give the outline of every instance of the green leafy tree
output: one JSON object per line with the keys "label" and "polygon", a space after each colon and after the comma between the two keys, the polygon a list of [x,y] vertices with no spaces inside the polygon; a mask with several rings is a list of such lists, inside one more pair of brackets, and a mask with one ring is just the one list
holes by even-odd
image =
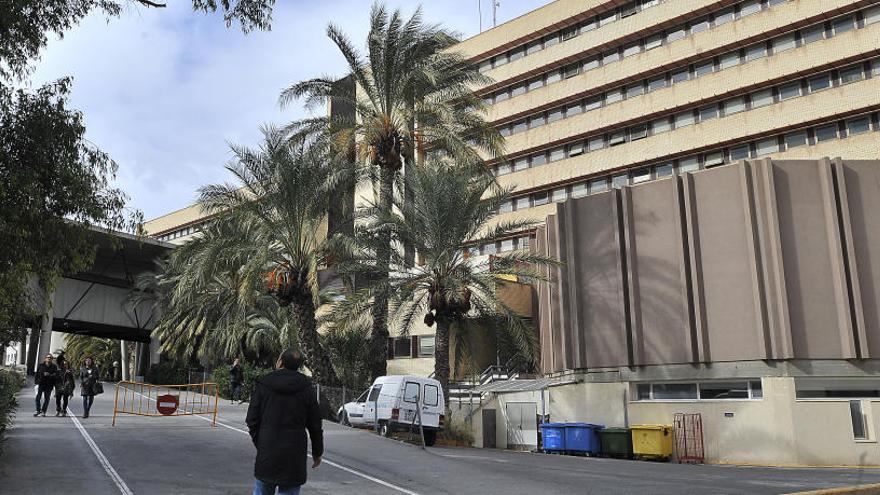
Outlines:
{"label": "green leafy tree", "polygon": [[318,270],[327,264],[327,239],[321,231],[326,224],[329,199],[333,195],[336,173],[323,142],[289,140],[285,134],[271,127],[264,130],[264,141],[259,150],[233,146],[234,159],[226,168],[237,178],[236,183],[206,186],[201,189],[199,203],[206,211],[220,214],[219,222],[233,222],[245,235],[245,240],[233,248],[246,260],[239,269],[240,285],[251,286],[265,281],[279,302],[288,307],[291,320],[287,328],[291,334],[289,342],[297,342],[304,353],[313,376],[319,384],[338,387],[339,380],[317,330],[316,309],[321,303]]}
{"label": "green leafy tree", "polygon": [[391,313],[403,334],[408,333],[415,319],[421,319],[430,326],[436,325],[435,360],[435,377],[440,381],[447,398],[450,373],[450,335],[455,328],[464,333],[481,327],[484,331],[503,330],[514,345],[519,356],[534,362],[539,358],[539,346],[534,329],[499,297],[499,288],[514,279],[522,283],[536,283],[543,280],[534,267],[555,263],[552,259],[526,252],[517,252],[480,260],[469,256],[463,246],[469,243],[481,243],[514,235],[533,226],[529,221],[492,222],[500,205],[510,198],[511,189],[501,189],[494,180],[473,167],[430,162],[406,176],[406,185],[413,193],[413,202],[396,201],[395,206],[402,214],[390,214],[383,208],[374,205],[363,211],[362,225],[356,234],[359,249],[350,260],[340,263],[341,271],[368,276],[378,276],[376,266],[370,260],[385,243],[375,232],[384,231],[392,233],[395,246],[414,245],[420,261],[409,267],[400,248],[392,251],[390,275],[386,282],[361,291],[337,305],[335,312],[338,321],[344,321],[347,316],[360,314],[381,291],[391,302]]}
{"label": "green leafy tree", "polygon": [[0,84],[0,217],[0,345],[21,337],[20,332],[7,330],[19,328],[45,308],[33,308],[28,287],[35,287],[35,281],[50,289],[56,278],[62,274],[82,270],[91,265],[95,251],[94,227],[99,226],[120,230],[134,230],[141,220],[140,214],[126,209],[126,195],[112,185],[118,165],[87,141],[81,114],[68,108],[69,79],[63,79],[33,91],[13,91]]}
{"label": "green leafy tree", "polygon": [[[76,334],[66,334],[65,339],[65,356],[74,370],[83,365],[85,358],[92,357],[95,363],[101,371],[102,376],[110,376],[112,372],[112,366],[114,362],[122,363],[120,341],[112,339]],[[127,349],[129,359],[133,358],[131,345]]]}
{"label": "green leafy tree", "polygon": [[[459,41],[455,35],[439,26],[424,24],[420,8],[408,20],[397,10],[390,12],[381,4],[374,4],[370,16],[370,28],[366,42],[366,55],[362,54],[343,32],[332,24],[327,27],[327,35],[338,48],[347,65],[347,74],[355,84],[339,84],[336,78],[321,77],[299,82],[284,90],[280,98],[282,106],[301,99],[309,107],[323,106],[332,99],[335,103],[353,108],[353,115],[333,115],[294,122],[290,127],[295,133],[329,133],[340,155],[348,158],[353,154],[356,163],[366,166],[366,171],[357,175],[378,184],[378,207],[385,212],[391,212],[395,185],[403,169],[410,170],[428,150],[453,156],[460,162],[473,163],[478,161],[480,149],[491,154],[500,154],[503,141],[501,136],[483,117],[484,104],[471,88],[490,82],[465,57],[449,49]],[[378,291],[371,311],[373,320],[369,371],[373,377],[386,374],[386,352],[388,303]],[[388,279],[393,249],[390,232],[380,231],[375,262],[379,279]],[[412,246],[404,246],[407,257],[411,262]]]}

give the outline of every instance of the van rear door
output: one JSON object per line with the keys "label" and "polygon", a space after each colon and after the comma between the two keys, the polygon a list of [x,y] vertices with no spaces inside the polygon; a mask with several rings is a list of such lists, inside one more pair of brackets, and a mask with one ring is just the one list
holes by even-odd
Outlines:
{"label": "van rear door", "polygon": [[363,419],[363,424],[368,425],[373,425],[375,422],[377,411],[377,403],[382,387],[382,383],[377,383],[372,386],[364,406]]}
{"label": "van rear door", "polygon": [[439,418],[443,411],[444,405],[441,399],[442,394],[438,385],[433,383],[426,383],[423,385],[422,412],[422,416],[423,426],[438,428],[440,423]]}
{"label": "van rear door", "polygon": [[420,393],[421,383],[409,380],[404,383],[402,399],[399,404],[399,417],[398,421],[407,425],[418,424],[417,415],[417,408],[421,400]]}

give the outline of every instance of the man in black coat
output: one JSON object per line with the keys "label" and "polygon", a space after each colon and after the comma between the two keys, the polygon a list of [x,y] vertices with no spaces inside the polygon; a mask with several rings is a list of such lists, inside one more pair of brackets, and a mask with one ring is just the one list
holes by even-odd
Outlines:
{"label": "man in black coat", "polygon": [[241,393],[243,382],[243,371],[238,358],[234,359],[232,367],[230,369],[230,377],[231,399],[232,405],[237,400],[241,403],[245,402],[241,398]]}
{"label": "man in black coat", "polygon": [[[38,365],[35,376],[35,381],[38,391],[35,399],[36,407],[35,417],[41,414],[45,417],[46,410],[47,410],[52,390],[53,390],[58,379],[59,373],[58,367],[53,362],[53,357],[50,353],[44,357],[44,361]],[[41,406],[41,397],[43,401]]]}
{"label": "man in black coat", "polygon": [[320,465],[323,452],[323,437],[321,417],[314,389],[309,378],[298,372],[303,362],[303,355],[297,351],[287,350],[282,353],[276,364],[276,370],[256,380],[246,418],[250,434],[257,451],[254,473],[255,479],[254,495],[274,494],[277,487],[279,495],[299,495],[301,486],[306,482],[307,443],[306,429],[312,445],[313,469]]}

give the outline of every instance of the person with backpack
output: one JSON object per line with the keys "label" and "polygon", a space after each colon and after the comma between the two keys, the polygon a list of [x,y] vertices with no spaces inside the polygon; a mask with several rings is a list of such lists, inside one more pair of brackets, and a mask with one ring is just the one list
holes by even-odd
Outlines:
{"label": "person with backpack", "polygon": [[87,356],[79,373],[81,393],[83,400],[83,418],[89,418],[90,410],[94,400],[94,396],[103,391],[99,379],[99,371],[92,358]]}
{"label": "person with backpack", "polygon": [[54,357],[49,353],[44,357],[44,361],[38,365],[35,376],[35,384],[37,385],[36,408],[35,417],[41,415],[45,417],[52,391],[58,379],[59,372],[58,368],[53,361]]}
{"label": "person with backpack", "polygon": [[67,410],[69,399],[73,394],[75,387],[75,377],[74,373],[70,368],[69,360],[63,360],[59,374],[59,379],[55,386],[56,412],[56,416],[67,416]]}
{"label": "person with backpack", "polygon": [[281,495],[299,495],[301,487],[306,481],[307,446],[310,438],[312,447],[313,468],[317,468],[321,463],[323,452],[322,420],[314,388],[309,378],[298,371],[303,363],[303,356],[299,351],[285,350],[276,363],[276,370],[255,381],[246,420],[250,435],[257,450],[254,471],[255,482],[253,495],[268,495],[277,493]]}

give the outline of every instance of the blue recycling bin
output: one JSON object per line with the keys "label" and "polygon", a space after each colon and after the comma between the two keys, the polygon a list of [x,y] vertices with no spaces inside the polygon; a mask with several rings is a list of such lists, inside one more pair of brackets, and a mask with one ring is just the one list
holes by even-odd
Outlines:
{"label": "blue recycling bin", "polygon": [[603,429],[604,425],[588,423],[566,423],[564,430],[564,444],[566,452],[577,453],[582,453],[596,455],[601,452],[601,442],[599,434],[599,430]]}
{"label": "blue recycling bin", "polygon": [[546,452],[565,452],[566,446],[565,423],[542,423],[540,426],[541,430],[543,450]]}

